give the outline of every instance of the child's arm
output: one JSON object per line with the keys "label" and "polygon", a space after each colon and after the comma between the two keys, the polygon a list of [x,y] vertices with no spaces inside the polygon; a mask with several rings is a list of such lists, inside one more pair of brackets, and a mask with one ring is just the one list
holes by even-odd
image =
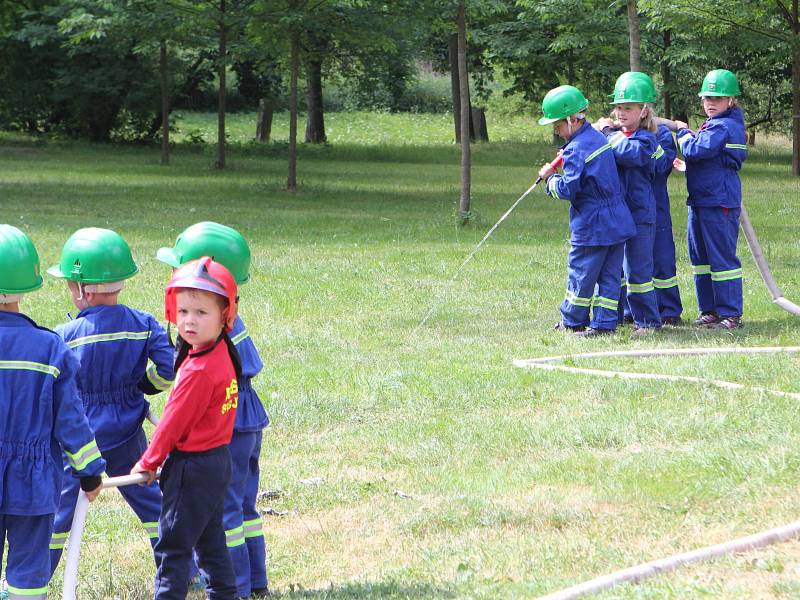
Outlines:
{"label": "child's arm", "polygon": [[701,160],[716,156],[721,153],[728,139],[728,133],[724,124],[716,120],[710,120],[703,129],[694,134],[689,129],[681,129],[678,133],[678,143],[684,157],[688,159]]}
{"label": "child's arm", "polygon": [[195,425],[205,412],[212,397],[212,384],[206,375],[199,371],[191,371],[185,376],[179,377],[170,395],[163,414],[149,446],[134,468],[131,473],[148,471],[155,472],[164,461],[166,457]]}
{"label": "child's arm", "polygon": [[659,128],[657,135],[657,140],[662,151],[660,154],[657,149],[656,168],[657,172],[663,175],[669,175],[673,169],[673,163],[677,155],[677,149],[673,135],[669,130]]}
{"label": "child's arm", "polygon": [[101,475],[107,466],[94,439],[94,434],[89,425],[77,393],[75,378],[78,368],[77,359],[65,345],[59,365],[60,371],[53,389],[53,413],[54,421],[53,434],[66,455],[72,471],[80,480],[81,489],[85,492],[90,501],[98,495],[102,484]]}
{"label": "child's arm", "polygon": [[556,174],[552,175],[547,179],[546,188],[546,193],[556,199],[571,201],[575,200],[582,187],[581,179],[585,165],[585,161],[570,148],[566,148],[562,154],[563,162],[563,174],[560,175]]}
{"label": "child's arm", "polygon": [[645,166],[655,159],[657,145],[654,139],[649,136],[641,137],[643,138],[626,137],[622,131],[611,131],[608,136],[608,140],[614,152],[615,159],[618,165],[629,167],[640,167]]}
{"label": "child's arm", "polygon": [[145,375],[139,383],[139,389],[149,395],[156,394],[169,389],[174,379],[174,348],[170,345],[165,329],[151,316],[149,320],[150,334],[147,347],[148,358],[153,362],[148,367]]}

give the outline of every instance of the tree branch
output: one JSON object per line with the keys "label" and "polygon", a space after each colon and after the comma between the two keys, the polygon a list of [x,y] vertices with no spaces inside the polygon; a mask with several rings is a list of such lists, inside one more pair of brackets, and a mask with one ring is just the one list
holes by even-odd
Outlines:
{"label": "tree branch", "polygon": [[775,0],[776,5],[777,5],[790,25],[794,24],[794,19],[791,13],[781,0]]}
{"label": "tree branch", "polygon": [[731,19],[724,17],[721,13],[712,11],[687,3],[682,6],[690,11],[695,11],[704,15],[713,17],[715,19],[732,26],[750,31],[774,40],[786,43],[791,41],[789,38],[783,37],[775,33],[762,30],[743,23],[740,23]]}

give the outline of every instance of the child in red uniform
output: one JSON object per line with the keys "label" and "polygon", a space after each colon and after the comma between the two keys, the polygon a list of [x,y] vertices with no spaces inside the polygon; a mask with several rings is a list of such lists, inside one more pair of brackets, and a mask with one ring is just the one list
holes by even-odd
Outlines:
{"label": "child in red uniform", "polygon": [[167,287],[165,297],[165,317],[176,325],[179,333],[175,383],[150,445],[131,472],[147,474],[149,481],[155,480],[157,468],[163,464],[160,481],[163,499],[159,523],[159,538],[154,548],[157,567],[155,582],[155,600],[186,599],[193,547],[197,554],[199,566],[209,575],[208,597],[213,600],[233,600],[236,596],[235,574],[227,548],[223,523],[223,502],[231,475],[231,458],[227,445],[231,439],[238,399],[237,375],[240,370],[238,356],[227,334],[236,318],[237,298],[236,284],[228,269],[207,257],[186,264],[175,272]]}

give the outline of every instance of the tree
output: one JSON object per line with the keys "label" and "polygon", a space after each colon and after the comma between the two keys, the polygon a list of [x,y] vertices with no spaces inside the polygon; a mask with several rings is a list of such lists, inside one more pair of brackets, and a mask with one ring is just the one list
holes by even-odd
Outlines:
{"label": "tree", "polygon": [[629,35],[629,59],[630,71],[641,71],[640,48],[640,35],[638,13],[637,0],[627,0],[627,11]]}
{"label": "tree", "polygon": [[461,187],[459,207],[459,218],[466,221],[470,212],[471,188],[470,108],[466,51],[466,11],[465,0],[460,0],[456,19],[458,34],[458,67],[461,105],[460,110],[461,173]]}

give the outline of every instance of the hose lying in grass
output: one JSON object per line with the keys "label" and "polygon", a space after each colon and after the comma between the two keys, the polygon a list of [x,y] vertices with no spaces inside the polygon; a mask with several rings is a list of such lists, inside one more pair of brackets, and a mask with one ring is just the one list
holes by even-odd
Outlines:
{"label": "hose lying in grass", "polygon": [[800,520],[792,523],[749,536],[656,560],[616,572],[543,596],[538,600],[571,600],[578,597],[603,591],[622,583],[635,583],[652,576],[674,570],[683,565],[699,562],[726,555],[743,552],[796,538],[800,533]]}
{"label": "hose lying in grass", "polygon": [[[690,376],[600,370],[574,367],[561,364],[566,360],[575,360],[597,358],[631,358],[719,354],[745,354],[800,353],[800,346],[786,347],[696,348],[661,349],[597,352],[512,361],[516,367],[533,368],[632,380],[643,379],[703,383],[726,389],[753,389],[779,396],[800,399],[800,394],[718,380],[711,380]],[[657,560],[602,576],[564,590],[543,596],[540,600],[569,600],[583,595],[595,593],[626,582],[637,582],[649,577],[672,570],[686,564],[706,560],[728,554],[745,551],[798,537],[800,533],[800,521],[754,535],[689,552]]]}
{"label": "hose lying in grass", "polygon": [[764,256],[755,232],[749,219],[749,217],[744,205],[741,206],[740,224],[746,240],[762,278],[767,286],[773,299],[773,302],[786,311],[796,316],[800,316],[800,307],[784,297],[772,274],[769,266]]}
{"label": "hose lying in grass", "polygon": [[[84,492],[80,491],[78,497],[71,527],[65,567],[62,600],[76,600],[78,565],[80,554],[80,548],[89,502]],[[148,477],[144,474],[137,474],[103,479],[102,488],[108,488],[139,484],[146,482]]]}

